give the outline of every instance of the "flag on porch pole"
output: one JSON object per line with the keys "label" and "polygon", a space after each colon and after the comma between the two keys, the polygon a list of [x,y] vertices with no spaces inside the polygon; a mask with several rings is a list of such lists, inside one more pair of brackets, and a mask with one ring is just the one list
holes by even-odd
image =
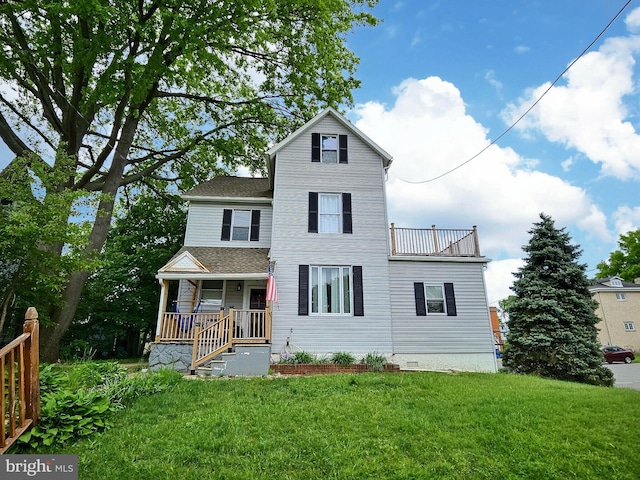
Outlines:
{"label": "flag on porch pole", "polygon": [[268,269],[267,289],[266,296],[266,301],[278,302],[278,298],[276,286],[272,268],[270,263]]}

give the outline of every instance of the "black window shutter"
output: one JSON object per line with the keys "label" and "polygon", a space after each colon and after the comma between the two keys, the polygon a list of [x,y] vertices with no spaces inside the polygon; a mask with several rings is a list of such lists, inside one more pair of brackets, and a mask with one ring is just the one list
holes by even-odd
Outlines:
{"label": "black window shutter", "polygon": [[343,225],[343,233],[350,234],[352,233],[352,216],[351,197],[351,193],[342,193]]}
{"label": "black window shutter", "polygon": [[222,241],[229,241],[230,239],[231,233],[232,209],[224,209],[223,214],[223,218],[221,238]]}
{"label": "black window shutter", "polygon": [[421,282],[415,282],[414,285],[415,298],[416,314],[418,316],[426,316],[426,310],[425,293],[424,284]]}
{"label": "black window shutter", "polygon": [[339,135],[339,163],[342,164],[347,164],[348,162],[347,136],[348,135]]}
{"label": "black window shutter", "polygon": [[457,316],[456,304],[455,299],[453,283],[445,283],[444,285],[446,306],[447,306],[447,316]]}
{"label": "black window shutter", "polygon": [[363,287],[362,270],[362,266],[352,266],[353,276],[353,285],[354,307],[354,316],[364,316],[363,295]]}
{"label": "black window shutter", "polygon": [[318,233],[318,192],[309,192],[308,230],[309,233]]}
{"label": "black window shutter", "polygon": [[312,157],[312,162],[320,162],[320,134],[318,133],[312,133],[312,152],[311,159]]}
{"label": "black window shutter", "polygon": [[260,220],[260,216],[261,210],[252,210],[251,215],[250,241],[259,241]]}
{"label": "black window shutter", "polygon": [[298,305],[298,315],[302,315],[307,316],[309,313],[308,301],[309,295],[309,265],[299,265],[299,274]]}

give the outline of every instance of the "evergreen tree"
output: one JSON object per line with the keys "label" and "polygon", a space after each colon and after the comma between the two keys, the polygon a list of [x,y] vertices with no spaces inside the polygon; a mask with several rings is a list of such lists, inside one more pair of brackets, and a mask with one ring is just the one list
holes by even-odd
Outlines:
{"label": "evergreen tree", "polygon": [[612,386],[613,382],[613,373],[602,365],[603,359],[598,343],[596,325],[600,319],[594,314],[597,306],[589,291],[589,282],[585,273],[587,265],[576,263],[581,253],[578,246],[572,245],[570,236],[561,229],[556,229],[551,217],[541,213],[541,220],[529,231],[532,239],[522,248],[526,252],[525,263],[515,274],[516,280],[512,288],[516,296],[509,310],[509,325],[508,344],[503,359],[504,368],[508,371],[591,384]]}

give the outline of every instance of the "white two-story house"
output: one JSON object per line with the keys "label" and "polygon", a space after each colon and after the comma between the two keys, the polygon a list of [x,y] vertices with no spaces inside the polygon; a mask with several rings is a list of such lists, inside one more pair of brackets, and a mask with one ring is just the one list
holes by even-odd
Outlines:
{"label": "white two-story house", "polygon": [[162,287],[156,336],[150,359],[152,369],[169,364],[180,370],[192,370],[212,362],[212,374],[241,374],[253,358],[265,374],[269,362],[302,350],[319,356],[348,351],[358,359],[368,353],[382,354],[403,369],[450,370],[496,372],[496,362],[483,271],[489,260],[480,255],[476,229],[456,230],[398,228],[388,222],[385,180],[393,158],[340,114],[329,107],[266,153],[268,178],[217,177],[194,188],[183,197],[190,202],[184,247],[157,274]]}

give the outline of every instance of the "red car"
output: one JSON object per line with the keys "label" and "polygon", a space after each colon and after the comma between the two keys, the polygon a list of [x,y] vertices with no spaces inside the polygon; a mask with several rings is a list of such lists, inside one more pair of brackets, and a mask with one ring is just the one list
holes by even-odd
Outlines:
{"label": "red car", "polygon": [[634,351],[617,346],[603,346],[601,348],[604,354],[605,361],[610,364],[614,362],[623,362],[629,364],[635,359]]}

